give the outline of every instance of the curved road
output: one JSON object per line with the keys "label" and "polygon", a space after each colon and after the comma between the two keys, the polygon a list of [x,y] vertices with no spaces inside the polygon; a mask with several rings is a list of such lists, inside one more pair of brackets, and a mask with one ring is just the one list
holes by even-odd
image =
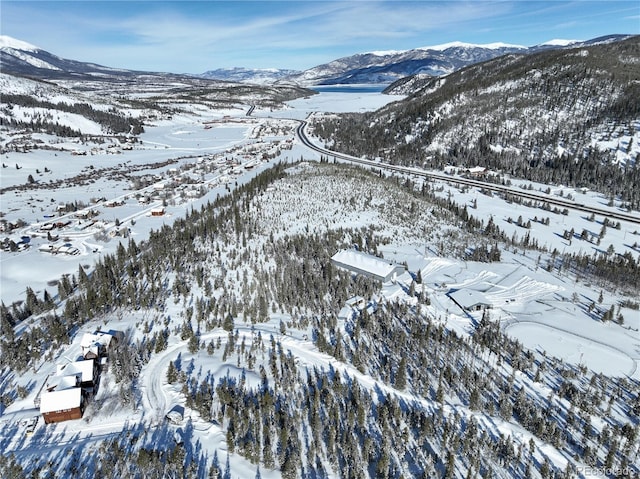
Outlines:
{"label": "curved road", "polygon": [[383,163],[369,160],[326,149],[312,143],[306,135],[305,129],[308,121],[300,120],[300,124],[296,130],[296,134],[303,145],[319,153],[337,158],[342,160],[367,166],[421,176],[427,179],[444,181],[469,186],[478,187],[497,192],[506,193],[523,198],[538,201],[565,208],[596,214],[611,219],[626,221],[640,225],[640,215],[623,212],[618,212],[589,206],[565,199],[550,197],[546,195],[476,180],[452,176],[442,173],[430,172],[420,169]]}

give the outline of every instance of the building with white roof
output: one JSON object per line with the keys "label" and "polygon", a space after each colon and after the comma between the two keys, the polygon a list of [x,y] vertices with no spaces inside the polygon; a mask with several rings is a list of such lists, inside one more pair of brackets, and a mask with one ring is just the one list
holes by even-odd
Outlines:
{"label": "building with white roof", "polygon": [[40,410],[46,424],[63,421],[82,418],[85,401],[82,389],[78,387],[73,387],[65,389],[44,392],[41,397]]}
{"label": "building with white roof", "polygon": [[59,375],[53,376],[48,377],[44,388],[46,392],[58,391],[60,390],[67,389],[80,386],[81,377],[80,373],[76,375],[60,376]]}
{"label": "building with white roof", "polygon": [[404,266],[382,258],[351,249],[338,251],[330,260],[337,266],[357,274],[363,274],[369,277],[385,282],[392,281],[399,275],[405,272]]}
{"label": "building with white roof", "polygon": [[119,331],[110,330],[109,332],[101,331],[97,331],[93,333],[85,333],[82,338],[80,343],[84,359],[95,359],[106,356],[111,348],[115,346],[117,342],[123,339],[123,334]]}
{"label": "building with white roof", "polygon": [[83,357],[86,359],[97,358],[104,355],[110,344],[113,337],[107,333],[97,332],[95,333],[85,333],[81,340],[81,346]]}
{"label": "building with white roof", "polygon": [[56,374],[48,378],[45,384],[39,400],[40,411],[46,423],[50,423],[82,418],[87,395],[95,383],[97,376],[96,363],[94,359],[90,359],[57,365]]}
{"label": "building with white roof", "polygon": [[[90,387],[94,385],[97,375],[96,363],[94,359],[86,359],[88,360],[77,361],[65,364],[61,364],[57,365],[56,376],[60,377],[69,376],[75,376],[79,378],[79,385],[83,387]],[[49,379],[52,380],[55,376]]]}
{"label": "building with white roof", "polygon": [[448,293],[448,296],[461,308],[468,311],[478,311],[484,309],[489,309],[493,306],[491,303],[482,292],[476,290],[466,289],[460,289]]}

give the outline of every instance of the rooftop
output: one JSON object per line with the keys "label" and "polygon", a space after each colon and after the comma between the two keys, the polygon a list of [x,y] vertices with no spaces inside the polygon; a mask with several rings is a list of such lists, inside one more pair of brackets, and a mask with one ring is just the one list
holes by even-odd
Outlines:
{"label": "rooftop", "polygon": [[94,376],[94,359],[86,360],[73,362],[65,364],[61,364],[57,365],[57,370],[56,375],[58,376],[81,375],[81,382],[89,381],[93,380]]}
{"label": "rooftop", "polygon": [[392,275],[395,270],[401,266],[391,261],[358,251],[351,249],[338,251],[331,259],[346,266],[380,277],[384,278]]}
{"label": "rooftop", "polygon": [[41,397],[40,410],[41,414],[58,411],[66,409],[72,409],[80,406],[82,401],[82,389],[77,387],[75,388],[69,388],[58,391],[44,392]]}
{"label": "rooftop", "polygon": [[460,289],[449,293],[449,297],[450,297],[457,303],[464,308],[467,309],[479,304],[486,305],[491,305],[491,303],[482,292],[476,290],[466,289]]}

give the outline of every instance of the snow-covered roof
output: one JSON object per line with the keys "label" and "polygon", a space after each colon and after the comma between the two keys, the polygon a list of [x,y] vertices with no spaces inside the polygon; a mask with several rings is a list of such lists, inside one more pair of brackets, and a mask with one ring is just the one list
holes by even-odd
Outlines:
{"label": "snow-covered roof", "polygon": [[354,307],[363,307],[366,305],[366,301],[364,297],[357,295],[346,300],[346,305],[353,308]]}
{"label": "snow-covered roof", "polygon": [[108,346],[113,338],[111,334],[104,332],[99,331],[95,333],[85,333],[82,338],[80,343],[82,348],[88,348],[92,346],[96,343],[100,345]]}
{"label": "snow-covered roof", "polygon": [[96,357],[100,356],[101,350],[100,344],[98,343],[92,343],[91,345],[82,347],[82,350],[84,357],[87,357],[88,353],[93,353]]}
{"label": "snow-covered roof", "polygon": [[93,374],[94,364],[94,359],[90,359],[59,365],[61,364],[57,365],[57,376],[66,376],[80,374],[82,382],[90,381],[94,378]]}
{"label": "snow-covered roof", "polygon": [[466,289],[461,289],[450,293],[449,292],[449,296],[457,303],[464,308],[467,309],[479,304],[488,305],[492,304],[482,292],[476,290]]}
{"label": "snow-covered roof", "polygon": [[382,278],[388,278],[402,266],[387,260],[368,254],[350,249],[337,252],[331,259],[335,262],[357,272],[367,273]]}
{"label": "snow-covered roof", "polygon": [[338,316],[338,320],[346,321],[354,317],[355,313],[354,309],[352,307],[348,306],[344,306],[339,312],[337,318]]}
{"label": "snow-covered roof", "polygon": [[40,410],[41,414],[68,409],[72,409],[80,406],[82,401],[82,393],[81,388],[75,387],[77,388],[71,388],[49,392],[44,392],[41,397]]}
{"label": "snow-covered roof", "polygon": [[50,391],[54,390],[59,391],[65,389],[73,388],[78,386],[78,380],[79,374],[73,374],[66,376],[52,376],[48,378],[46,383],[45,390]]}

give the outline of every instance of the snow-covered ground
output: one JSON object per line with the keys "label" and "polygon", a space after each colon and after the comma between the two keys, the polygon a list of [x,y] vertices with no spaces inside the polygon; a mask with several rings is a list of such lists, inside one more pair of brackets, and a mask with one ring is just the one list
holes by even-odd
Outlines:
{"label": "snow-covered ground", "polygon": [[[537,255],[504,253],[500,263],[481,263],[456,260],[427,255],[415,248],[398,248],[386,247],[383,251],[388,258],[407,262],[411,271],[420,270],[426,292],[431,299],[435,314],[441,314],[459,333],[468,334],[473,330],[473,322],[481,320],[482,312],[466,312],[450,298],[449,291],[461,289],[480,292],[492,307],[489,311],[491,317],[501,322],[505,331],[522,342],[525,347],[555,356],[570,364],[583,365],[594,371],[608,375],[640,378],[638,369],[640,340],[640,316],[637,311],[621,308],[626,324],[603,323],[589,314],[588,304],[597,303],[599,291],[595,291],[588,285],[577,283],[569,277],[557,276],[536,265]],[[601,306],[608,310],[616,301],[615,297],[607,295]]]}
{"label": "snow-covered ground", "polygon": [[[149,126],[131,150],[116,146],[118,153],[92,154],[86,145],[70,142],[65,150],[36,150],[3,154],[2,187],[2,211],[7,222],[21,220],[26,224],[5,235],[18,242],[29,236],[28,249],[0,253],[1,300],[7,305],[22,299],[28,285],[41,298],[45,289],[55,297],[56,283],[64,274],[77,275],[79,266],[90,271],[94,261],[129,241],[115,231],[141,242],[149,237],[149,232],[184,216],[279,161],[320,158],[294,140],[295,122],[313,112],[358,111],[375,108],[396,99],[375,93],[330,93],[289,102],[289,108],[280,111],[256,110],[249,119],[242,108],[174,115]],[[591,315],[588,306],[593,303],[606,310],[623,298],[605,290],[600,302],[600,290],[567,274],[547,271],[539,253],[517,250],[504,251],[499,263],[477,263],[453,258],[444,254],[451,230],[433,231],[438,226],[423,215],[423,221],[407,225],[404,218],[390,218],[381,213],[345,213],[338,204],[331,204],[332,192],[343,191],[349,179],[342,183],[334,178],[326,184],[325,198],[312,197],[291,188],[283,179],[260,199],[265,238],[332,228],[356,228],[374,224],[389,242],[379,250],[388,259],[407,264],[408,271],[422,276],[422,291],[430,297],[430,313],[458,333],[468,336],[482,315],[482,311],[467,312],[450,299],[452,290],[479,291],[492,306],[488,314],[524,346],[607,375],[640,380],[640,313],[623,307],[624,324],[604,323]],[[143,339],[143,324],[161,329],[161,315],[147,310],[87,322],[75,335],[72,344],[44,359],[37,369],[11,379],[28,388],[29,394],[2,412],[0,438],[5,453],[12,453],[23,463],[43,454],[62,465],[71,461],[68,446],[81,444],[94,451],[100,442],[141,426],[147,438],[184,436],[188,427],[189,441],[229,464],[234,477],[256,477],[257,467],[237,453],[228,453],[224,425],[204,420],[197,412],[185,408],[185,426],[168,425],[163,416],[174,406],[185,404],[179,385],[166,382],[169,363],[177,360],[200,381],[209,373],[215,377],[230,375],[258,386],[260,377],[222,358],[222,351],[190,353],[188,341],[172,334],[164,351],[153,354],[140,373],[139,395],[132,410],[117,407],[118,389],[111,372],[104,372],[99,391],[84,419],[44,426],[40,420],[33,435],[26,437],[24,421],[39,414],[33,403],[36,392],[58,362],[79,356],[81,335],[99,328],[131,332],[132,340]],[[440,182],[438,194],[469,206],[469,213],[486,223],[491,219],[510,237],[528,235],[542,247],[561,252],[627,251],[639,255],[640,228],[628,222],[608,227],[602,235],[602,218],[592,220],[575,211],[558,214],[488,196],[473,189],[462,190]],[[301,371],[306,367],[335,368],[355,378],[367,390],[394,394],[398,391],[319,351],[308,338],[309,331],[291,329],[283,336],[280,324],[287,319],[273,312],[267,322],[254,325],[236,321],[238,341],[257,342],[258,333],[265,342],[272,334],[296,359]],[[396,281],[384,284],[379,297],[414,302],[406,293],[413,280],[407,272]],[[196,178],[204,196],[190,197],[174,188],[169,195],[161,195],[182,171]],[[608,201],[596,193],[554,187],[550,194],[580,196],[580,202],[603,206]],[[488,421],[482,426],[496,433],[510,433],[524,444],[531,436],[509,423]],[[75,213],[58,214],[57,206],[77,202],[98,213],[92,220],[77,218]],[[68,243],[79,252],[74,255],[38,251],[44,244],[62,245]],[[162,316],[173,318],[172,329],[180,325],[184,304],[171,304]],[[216,330],[202,334],[200,342],[225,341],[229,333]],[[545,452],[561,468],[568,460],[545,443]],[[70,223],[49,233],[60,238],[53,242],[42,227],[54,221]],[[131,177],[153,176],[150,185],[132,187]],[[280,478],[280,471],[260,468],[260,478]],[[306,218],[313,217],[316,224],[296,222],[298,211]],[[379,207],[391,199],[379,196],[368,200]],[[11,189],[24,184],[31,173],[37,184]],[[526,229],[516,224],[519,216],[532,227]],[[302,179],[307,167],[304,163],[295,170]],[[573,229],[576,236],[564,240],[563,232]],[[288,140],[290,147],[274,150],[274,141],[282,147]],[[162,216],[151,215],[157,208],[165,208]],[[585,228],[591,241],[579,238]],[[533,189],[545,191],[547,185],[533,185]],[[88,155],[71,154],[78,150],[88,150]],[[143,205],[139,197],[153,196]],[[267,151],[275,153],[268,159],[262,155]],[[407,392],[406,401],[417,400]],[[117,199],[118,206],[106,204]]]}
{"label": "snow-covered ground", "polygon": [[[20,242],[23,236],[32,236],[28,249],[16,253],[0,252],[2,299],[7,305],[23,299],[25,288],[29,286],[40,295],[46,289],[54,296],[57,292],[54,282],[65,274],[76,274],[80,264],[92,264],[99,254],[115,251],[119,238],[98,241],[93,237],[100,232],[107,234],[114,229],[116,220],[128,228],[135,241],[146,239],[149,231],[212,199],[224,192],[226,183],[236,180],[241,172],[245,181],[262,168],[248,172],[240,167],[236,172],[227,168],[222,159],[232,160],[239,165],[254,162],[262,163],[261,154],[268,151],[272,142],[290,141],[293,149],[278,149],[271,162],[299,159],[302,155],[313,158],[318,156],[295,144],[293,130],[297,124],[286,119],[303,119],[312,111],[348,111],[352,108],[373,109],[397,98],[374,93],[325,93],[290,102],[290,108],[278,111],[256,109],[251,118],[244,117],[247,109],[203,110],[199,108],[191,115],[184,113],[173,115],[171,119],[160,119],[145,127],[145,131],[131,150],[127,150],[116,140],[111,147],[92,152],[91,146],[74,139],[63,141],[51,136],[37,134],[34,138],[50,144],[57,150],[38,149],[25,153],[8,152],[4,156],[0,188],[10,190],[2,194],[2,218],[9,222],[24,221],[26,225],[0,237]],[[150,210],[163,204],[161,199],[141,206],[135,198],[149,190],[132,188],[128,178],[146,175],[157,175],[154,183],[159,186],[168,179],[170,171],[204,163],[215,166],[215,171],[205,176],[207,195],[197,200],[189,199],[166,207],[166,214],[163,218],[150,217]],[[70,243],[81,252],[79,256],[53,255],[37,251],[40,246],[50,243],[39,227],[46,223],[73,220],[73,215],[60,216],[57,206],[77,203],[98,211],[99,226],[78,233],[73,231],[78,225],[51,231],[60,237],[61,243]],[[91,200],[125,200],[122,206],[107,208]],[[281,127],[274,130],[271,117],[280,118]],[[35,185],[26,184],[30,174],[35,180]],[[201,173],[195,173],[196,178],[201,179]]]}

